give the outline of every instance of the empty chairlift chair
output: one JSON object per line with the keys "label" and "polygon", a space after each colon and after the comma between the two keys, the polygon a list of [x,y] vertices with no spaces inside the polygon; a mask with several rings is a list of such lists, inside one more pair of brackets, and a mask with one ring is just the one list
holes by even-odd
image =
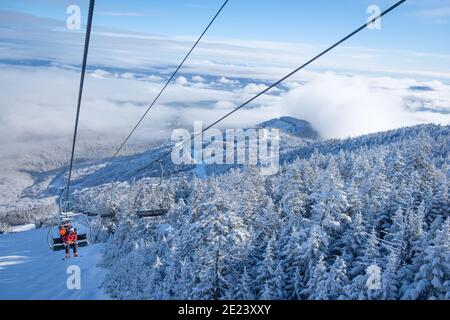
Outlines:
{"label": "empty chairlift chair", "polygon": [[134,208],[136,208],[136,214],[139,218],[163,216],[167,214],[170,208],[170,203],[169,198],[167,192],[163,186],[163,174],[164,176],[163,167],[161,161],[159,162],[160,172],[160,178],[158,184],[144,184],[140,187],[135,199],[134,204]]}

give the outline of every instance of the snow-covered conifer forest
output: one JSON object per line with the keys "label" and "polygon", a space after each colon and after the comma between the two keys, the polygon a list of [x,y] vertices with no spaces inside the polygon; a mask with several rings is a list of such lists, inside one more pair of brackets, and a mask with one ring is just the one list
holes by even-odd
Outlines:
{"label": "snow-covered conifer forest", "polygon": [[[344,140],[317,142],[283,153],[284,162],[278,175],[263,177],[256,168],[232,169],[225,173],[209,175],[206,179],[179,179],[168,181],[164,194],[169,197],[172,204],[169,214],[165,217],[136,219],[125,196],[113,205],[119,217],[115,222],[99,223],[98,239],[107,242],[102,264],[108,271],[103,286],[112,297],[122,299],[450,299],[449,200],[449,127],[424,125]],[[126,182],[115,187],[117,199],[129,188]],[[80,199],[92,197],[92,191],[79,194]]]}

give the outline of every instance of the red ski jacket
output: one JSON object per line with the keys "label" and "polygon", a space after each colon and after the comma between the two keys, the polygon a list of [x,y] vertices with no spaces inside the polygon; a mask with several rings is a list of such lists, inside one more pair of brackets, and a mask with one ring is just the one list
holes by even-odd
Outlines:
{"label": "red ski jacket", "polygon": [[68,244],[75,243],[73,242],[77,241],[77,234],[75,233],[67,233],[69,234],[65,234],[62,239],[64,243]]}

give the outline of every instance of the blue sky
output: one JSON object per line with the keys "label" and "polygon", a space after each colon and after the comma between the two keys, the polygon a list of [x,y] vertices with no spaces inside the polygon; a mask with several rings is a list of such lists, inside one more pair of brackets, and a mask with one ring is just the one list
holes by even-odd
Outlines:
{"label": "blue sky", "polygon": [[[373,3],[384,9],[393,4],[396,0],[342,0],[338,1],[324,0],[309,1],[287,0],[278,1],[270,0],[230,0],[225,10],[208,34],[209,37],[293,42],[323,44],[331,43],[365,21],[367,17],[366,8]],[[191,36],[198,35],[221,4],[222,0],[134,0],[130,1],[114,0],[97,0],[96,8],[95,25],[148,33],[173,36],[187,35]],[[378,31],[366,32],[351,40],[351,45],[373,48],[396,49],[445,54],[450,53],[450,0],[410,0],[382,21],[382,30]],[[89,1],[69,0],[21,0],[9,1],[1,0],[0,9],[29,13],[34,15],[64,20],[67,16],[65,10],[70,3],[80,5],[85,12]]]}
{"label": "blue sky", "polygon": [[[253,104],[228,118],[225,127],[250,127],[273,118],[286,115],[308,120],[326,138],[347,137],[422,123],[450,124],[450,0],[408,0],[408,2],[384,18],[381,30],[365,30],[289,79],[275,90],[258,98]],[[148,141],[148,132],[159,132],[162,138],[168,138],[170,125],[174,120],[190,126],[195,121],[212,122],[308,60],[329,45],[367,21],[367,6],[377,3],[383,10],[394,4],[395,0],[318,0],[314,1],[286,0],[230,0],[223,12],[191,55],[134,137],[138,141]],[[93,132],[110,143],[120,143],[161,87],[223,2],[219,0],[97,0],[88,64],[80,131],[81,136]],[[76,100],[85,30],[70,30],[66,29],[67,7],[73,4],[81,6],[85,22],[88,0],[0,0],[0,93],[2,105],[0,109],[0,143],[16,144],[25,142],[24,148],[36,147],[40,140],[55,144],[70,136],[73,128],[73,107]]]}

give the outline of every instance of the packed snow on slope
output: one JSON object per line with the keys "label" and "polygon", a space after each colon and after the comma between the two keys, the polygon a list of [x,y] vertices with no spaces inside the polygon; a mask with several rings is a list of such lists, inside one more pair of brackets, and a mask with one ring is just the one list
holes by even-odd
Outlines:
{"label": "packed snow on slope", "polygon": [[[49,249],[46,242],[47,234],[47,229],[37,229],[15,234],[0,235],[0,299],[66,299],[70,300],[77,299],[109,299],[100,287],[105,275],[104,270],[96,266],[101,257],[102,244],[94,244],[87,247],[80,248],[81,257],[63,260],[64,251],[54,252]],[[68,267],[73,265],[79,266],[81,273],[81,289],[68,290],[67,285],[67,280],[72,274],[67,273]]]}
{"label": "packed snow on slope", "polygon": [[34,224],[24,224],[26,225],[22,225],[11,227],[10,229],[10,233],[15,233],[28,231],[36,229],[36,225]]}

